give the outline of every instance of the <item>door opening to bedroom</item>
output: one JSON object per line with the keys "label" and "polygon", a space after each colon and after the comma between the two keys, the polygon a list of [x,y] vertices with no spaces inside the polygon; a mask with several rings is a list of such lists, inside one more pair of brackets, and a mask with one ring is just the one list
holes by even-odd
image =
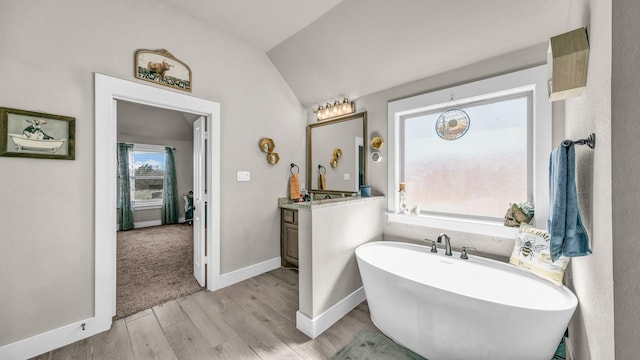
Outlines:
{"label": "door opening to bedroom", "polygon": [[121,318],[168,301],[202,289],[206,284],[205,268],[206,250],[205,212],[206,204],[206,121],[202,116],[118,100],[117,105],[118,192],[117,199],[118,224],[116,258],[116,318]]}

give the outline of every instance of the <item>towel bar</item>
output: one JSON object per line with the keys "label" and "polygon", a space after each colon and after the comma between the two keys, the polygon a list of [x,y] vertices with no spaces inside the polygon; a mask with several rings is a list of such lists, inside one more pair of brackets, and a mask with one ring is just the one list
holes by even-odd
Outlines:
{"label": "towel bar", "polygon": [[592,149],[595,148],[596,142],[596,138],[595,133],[591,133],[586,139],[575,140],[563,140],[562,143],[563,146],[568,147],[572,144],[577,145],[585,145],[590,146],[588,147]]}

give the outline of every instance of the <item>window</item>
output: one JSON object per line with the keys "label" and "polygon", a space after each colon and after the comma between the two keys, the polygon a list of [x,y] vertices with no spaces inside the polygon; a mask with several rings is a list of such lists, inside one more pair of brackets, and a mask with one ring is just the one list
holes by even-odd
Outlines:
{"label": "window", "polygon": [[165,152],[163,147],[159,146],[141,145],[135,144],[131,153],[130,166],[130,172],[131,176],[130,180],[131,196],[136,208],[160,206],[163,204],[164,178],[165,168]]}
{"label": "window", "polygon": [[524,93],[487,99],[465,104],[462,108],[471,119],[464,135],[454,140],[446,140],[436,133],[436,122],[447,107],[401,117],[401,179],[411,191],[406,192],[406,204],[417,204],[423,213],[470,217],[500,221],[510,201],[532,200],[528,190],[530,179],[527,172],[530,140],[529,124],[532,116],[530,104],[533,92],[529,91]]}
{"label": "window", "polygon": [[[533,202],[536,207],[535,224],[542,226],[548,213],[548,157],[551,150],[551,107],[546,92],[546,66],[541,66],[525,70],[391,102],[388,106],[390,146],[389,150],[388,219],[391,224],[395,222],[498,236],[512,236],[513,229],[502,226],[503,218],[510,203],[526,200]],[[438,118],[443,112],[453,108],[461,108],[469,115],[470,121],[465,134],[454,140],[442,139],[436,131]],[[398,188],[400,182],[406,183],[405,202],[409,207],[416,205],[422,210],[418,216],[398,214],[399,204]]]}

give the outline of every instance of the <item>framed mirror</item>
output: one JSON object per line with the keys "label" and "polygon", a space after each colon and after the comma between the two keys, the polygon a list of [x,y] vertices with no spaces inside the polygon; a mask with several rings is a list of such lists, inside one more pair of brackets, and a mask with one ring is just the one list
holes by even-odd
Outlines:
{"label": "framed mirror", "polygon": [[361,112],[340,117],[333,119],[307,125],[307,181],[309,190],[315,192],[357,192],[361,185],[367,185],[367,113]]}

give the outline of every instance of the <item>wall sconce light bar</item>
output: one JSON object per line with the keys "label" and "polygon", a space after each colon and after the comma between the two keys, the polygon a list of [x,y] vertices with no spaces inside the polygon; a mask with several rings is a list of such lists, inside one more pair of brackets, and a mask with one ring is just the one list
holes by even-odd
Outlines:
{"label": "wall sconce light bar", "polygon": [[332,104],[328,103],[327,102],[325,106],[319,105],[317,110],[313,112],[317,115],[318,121],[356,112],[354,102],[350,101],[345,97],[341,103],[337,100]]}

